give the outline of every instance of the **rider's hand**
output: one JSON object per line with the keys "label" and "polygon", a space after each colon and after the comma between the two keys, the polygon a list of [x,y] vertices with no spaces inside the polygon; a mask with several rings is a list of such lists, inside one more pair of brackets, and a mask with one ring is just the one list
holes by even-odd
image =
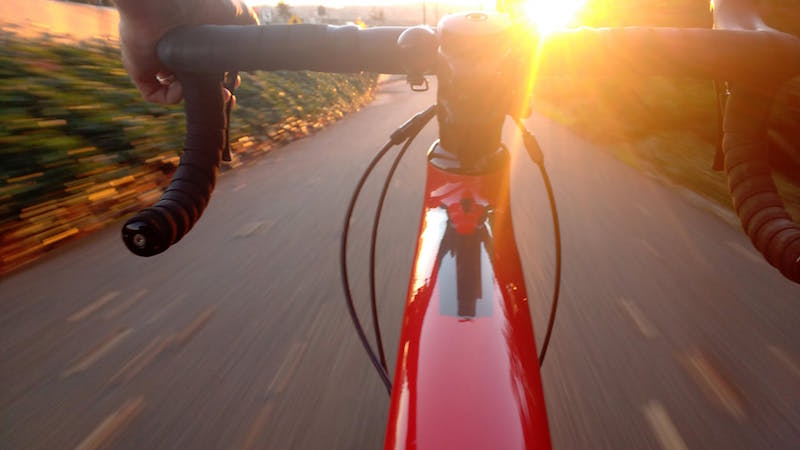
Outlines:
{"label": "rider's hand", "polygon": [[160,38],[168,31],[176,26],[194,24],[216,24],[220,25],[235,24],[242,25],[257,24],[258,20],[254,12],[241,0],[115,0],[120,16],[119,32],[123,63],[133,82],[147,101],[165,104],[174,104],[180,102],[182,98],[181,86],[159,61],[156,54],[156,45]]}

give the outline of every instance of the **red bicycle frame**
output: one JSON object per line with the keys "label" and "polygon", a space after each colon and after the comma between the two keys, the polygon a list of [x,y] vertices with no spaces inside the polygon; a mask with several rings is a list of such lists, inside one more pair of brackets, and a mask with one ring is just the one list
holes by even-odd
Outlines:
{"label": "red bicycle frame", "polygon": [[445,18],[439,25],[441,61],[437,71],[437,113],[440,139],[429,149],[426,187],[416,252],[402,325],[385,444],[385,449],[551,449],[551,445],[535,341],[521,265],[512,227],[509,193],[510,158],[508,149],[500,143],[504,118],[518,109],[519,91],[514,88],[527,76],[523,66],[514,64],[514,54],[498,51],[497,43],[507,40],[510,23],[505,16],[476,13]]}
{"label": "red bicycle frame", "polygon": [[479,175],[464,175],[445,171],[429,163],[418,242],[403,319],[385,443],[385,449],[479,449],[502,448],[550,449],[551,444],[534,337],[521,265],[513,232],[509,199],[509,164],[507,159],[498,168]]}

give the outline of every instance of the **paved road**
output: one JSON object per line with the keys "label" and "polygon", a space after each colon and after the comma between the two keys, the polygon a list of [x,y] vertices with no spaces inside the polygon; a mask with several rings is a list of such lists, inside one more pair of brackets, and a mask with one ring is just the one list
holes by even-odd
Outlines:
{"label": "paved road", "polygon": [[[178,246],[160,257],[142,260],[125,252],[115,227],[58,251],[31,268],[0,281],[0,448],[187,448],[356,449],[380,448],[388,402],[349,325],[338,280],[338,244],[344,207],[359,173],[394,125],[431,103],[433,95],[408,94],[402,84],[392,83],[369,107],[314,136],[274,151],[257,163],[224,175],[204,219]],[[800,292],[760,261],[736,229],[544,119],[533,118],[556,184],[565,240],[562,307],[543,376],[555,448],[568,449],[795,449],[800,438]],[[420,203],[425,146],[436,133],[434,125],[424,132],[400,170],[390,196],[379,248],[380,301],[389,342],[396,340]],[[515,160],[513,195],[516,227],[538,329],[543,331],[553,269],[550,220],[539,177],[524,156]],[[354,226],[367,230],[373,196],[367,197]],[[352,272],[364,299],[366,266]],[[353,258],[362,260],[368,243],[364,237],[354,244]]]}

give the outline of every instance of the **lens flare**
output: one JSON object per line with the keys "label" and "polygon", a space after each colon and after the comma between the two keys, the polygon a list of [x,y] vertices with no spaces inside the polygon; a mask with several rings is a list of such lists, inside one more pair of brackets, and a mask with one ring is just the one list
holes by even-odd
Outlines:
{"label": "lens flare", "polygon": [[527,0],[523,6],[524,11],[529,20],[536,25],[540,33],[544,35],[565,27],[573,20],[577,12],[585,6],[586,0]]}

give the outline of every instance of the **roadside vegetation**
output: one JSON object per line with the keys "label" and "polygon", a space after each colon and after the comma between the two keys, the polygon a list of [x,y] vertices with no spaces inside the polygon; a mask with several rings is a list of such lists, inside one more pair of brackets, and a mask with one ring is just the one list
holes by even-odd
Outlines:
{"label": "roadside vegetation", "polygon": [[[0,39],[0,194],[0,275],[38,257],[50,248],[100,228],[154,200],[168,181],[177,164],[182,142],[184,121],[181,107],[167,107],[144,103],[129,81],[119,61],[119,49],[104,43],[67,44],[45,39],[38,40],[22,39],[12,34],[1,34]],[[236,165],[279,144],[308,134],[362,106],[372,95],[376,80],[374,75],[339,75],[302,72],[244,74],[242,86],[237,92],[238,103],[233,115],[231,132]]]}
{"label": "roadside vegetation", "polygon": [[[712,169],[719,137],[716,93],[712,82],[658,77],[646,78],[621,76],[613,79],[540,80],[536,86],[534,102],[540,112],[554,119],[604,148],[626,163],[644,172],[692,190],[727,208],[732,208],[724,173]],[[688,27],[711,27],[711,20],[706,1],[675,0],[671,2],[611,0],[591,0],[580,22],[592,26],[617,26],[642,25]],[[773,109],[770,152],[769,157],[776,172],[776,183],[794,217],[800,220],[800,78],[785,87]],[[761,1],[762,12],[769,25],[800,36],[800,1]]]}
{"label": "roadside vegetation", "polygon": [[[0,268],[0,275],[37,258],[47,250],[105,226],[157,198],[177,164],[183,132],[181,107],[166,107],[143,103],[119,63],[118,49],[104,42],[72,44],[47,39],[33,40],[0,33]],[[711,82],[657,78],[641,79],[629,78],[610,80],[543,80],[537,84],[535,103],[541,111],[597,143],[632,166],[698,192],[724,206],[731,207],[724,175],[711,169],[716,150],[718,131],[715,91]],[[376,78],[370,74],[349,76],[300,72],[245,74],[232,123],[233,147],[238,159],[234,166],[281,143],[306,135],[364,104],[373,93]],[[705,0],[590,0],[580,22],[592,26],[652,25],[710,27],[711,19]],[[796,217],[800,218],[800,153],[786,149],[800,148],[800,80],[786,88],[774,111],[772,161],[780,172],[776,180]],[[800,0],[773,0],[759,3],[769,24],[800,36]]]}

